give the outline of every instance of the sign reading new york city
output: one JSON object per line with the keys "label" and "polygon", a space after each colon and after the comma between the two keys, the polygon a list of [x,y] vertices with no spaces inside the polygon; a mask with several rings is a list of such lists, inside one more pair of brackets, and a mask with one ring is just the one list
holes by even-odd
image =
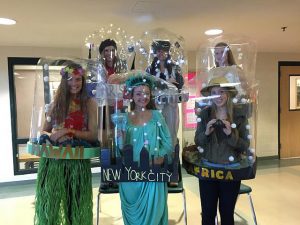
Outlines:
{"label": "sign reading new york city", "polygon": [[164,157],[163,163],[158,165],[154,163],[154,157],[150,156],[148,151],[144,147],[140,154],[140,162],[133,161],[133,149],[131,145],[128,145],[123,148],[121,157],[117,157],[114,164],[112,164],[111,156],[111,152],[108,148],[107,150],[101,149],[101,181],[104,182],[178,182],[178,172],[179,156],[179,152],[178,148],[175,148],[174,157],[170,163],[166,154]]}

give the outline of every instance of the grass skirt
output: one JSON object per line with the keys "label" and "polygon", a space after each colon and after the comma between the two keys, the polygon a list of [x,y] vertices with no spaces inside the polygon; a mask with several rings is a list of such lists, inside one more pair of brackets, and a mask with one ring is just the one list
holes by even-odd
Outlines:
{"label": "grass skirt", "polygon": [[92,188],[91,173],[90,160],[65,160],[59,159],[59,160],[47,158],[41,158],[38,171],[37,185],[36,189],[35,210],[34,225],[93,225],[92,198]]}

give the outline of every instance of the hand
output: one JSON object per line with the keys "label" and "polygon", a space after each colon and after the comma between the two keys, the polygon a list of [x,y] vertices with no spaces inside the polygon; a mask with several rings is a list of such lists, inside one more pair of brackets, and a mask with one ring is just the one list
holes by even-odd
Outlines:
{"label": "hand", "polygon": [[[119,72],[118,74],[114,73],[115,74],[112,74],[108,77],[107,82],[109,84],[120,84],[124,82],[125,82],[126,79],[124,78],[127,76],[120,76]],[[122,73],[121,75],[123,75]]]}
{"label": "hand", "polygon": [[71,132],[70,131],[70,130],[66,128],[61,128],[63,129],[53,129],[51,135],[50,134],[50,139],[55,142],[56,142],[61,138]]}
{"label": "hand", "polygon": [[154,164],[157,165],[162,165],[164,162],[164,157],[155,157],[154,160]]}
{"label": "hand", "polygon": [[228,136],[231,134],[232,130],[231,131],[231,126],[230,122],[226,121],[227,120],[222,120],[222,121],[225,126],[225,128],[223,128],[223,132]]}
{"label": "hand", "polygon": [[178,84],[178,82],[172,77],[167,80],[169,83],[175,84]]}
{"label": "hand", "polygon": [[213,124],[216,122],[216,119],[214,119],[210,120],[207,124],[205,134],[205,135],[209,136],[207,135],[211,134],[214,130]]}
{"label": "hand", "polygon": [[118,138],[122,138],[125,139],[125,137],[126,133],[120,129],[118,129],[117,132],[117,136]]}

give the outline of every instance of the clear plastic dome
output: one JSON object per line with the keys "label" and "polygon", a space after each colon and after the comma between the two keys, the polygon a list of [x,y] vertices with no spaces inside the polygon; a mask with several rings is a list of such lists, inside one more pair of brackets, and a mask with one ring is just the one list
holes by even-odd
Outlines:
{"label": "clear plastic dome", "polygon": [[116,51],[111,53],[116,56],[115,66],[117,71],[113,71],[118,73],[125,72],[129,70],[133,67],[135,52],[135,41],[133,36],[128,35],[126,31],[122,28],[114,25],[113,23],[108,26],[102,27],[98,30],[90,34],[85,38],[84,45],[84,52],[86,52],[87,58],[102,60],[105,66],[105,58],[103,54],[104,48],[108,46],[114,46]]}
{"label": "clear plastic dome", "polygon": [[[174,126],[174,122],[180,119],[176,117],[166,118],[172,115],[166,113],[165,110],[169,105],[173,105],[179,102],[186,102],[188,99],[188,92],[178,93],[178,90],[176,86],[164,80],[151,75],[144,71],[138,70],[134,70],[127,73],[111,75],[109,82],[106,86],[107,92],[107,100],[106,105],[108,105],[112,108],[111,113],[121,112],[126,112],[130,111],[130,104],[132,100],[129,98],[128,93],[125,89],[125,81],[133,77],[137,74],[141,74],[146,77],[148,76],[155,81],[155,87],[152,92],[155,103],[156,109],[162,112],[170,131],[172,135],[172,142],[177,144],[177,135],[174,134],[174,129],[177,129]],[[110,135],[104,135],[107,137]]]}
{"label": "clear plastic dome", "polygon": [[[89,97],[88,91],[92,91],[95,95],[95,90],[88,90],[88,84],[92,83],[97,84],[102,82],[105,78],[104,68],[99,61],[65,58],[41,58],[39,62],[36,70],[34,103],[32,113],[30,136],[28,144],[28,151],[32,154],[44,157],[55,158],[72,159],[89,158],[99,156],[100,146],[97,140],[97,133],[95,139],[96,140],[84,142],[75,138],[69,133],[64,136],[66,140],[58,139],[54,141],[50,137],[52,132],[67,129],[71,129],[73,133],[76,130],[83,131],[87,129],[86,118],[87,112],[80,114],[81,110],[76,111],[76,105],[71,104],[68,96],[72,95],[73,91],[81,93],[78,101],[88,101]],[[74,79],[74,74],[82,79],[81,84],[76,87],[71,87],[66,83]],[[61,116],[66,119],[60,123],[57,122],[60,115],[59,111],[67,108],[63,106],[68,106],[67,112],[72,112],[72,118],[69,114]],[[95,103],[94,108],[97,115],[97,104]],[[82,106],[89,108],[84,102]],[[57,107],[54,114],[53,107]],[[97,116],[95,116],[96,120],[95,123],[97,123]],[[83,120],[81,125],[81,119]]]}
{"label": "clear plastic dome", "polygon": [[[172,101],[174,103],[163,106],[163,113],[166,119],[172,134],[174,147],[176,145],[178,133],[182,133],[179,130],[180,125],[179,116],[179,107],[177,103],[186,102],[188,98],[188,92],[185,88],[185,78],[187,71],[187,67],[188,63],[186,54],[184,50],[184,38],[163,28],[158,28],[146,31],[145,31],[137,41],[135,65],[135,68],[145,71],[151,75],[166,81],[176,86],[177,90],[177,94],[176,98],[178,102]],[[174,98],[174,96],[169,98]]]}
{"label": "clear plastic dome", "polygon": [[[148,174],[150,166],[152,173],[158,174],[163,172],[170,175],[170,179],[174,180],[178,179],[178,162],[179,148],[174,145],[175,139],[177,144],[177,137],[172,136],[174,125],[167,123],[172,120],[167,120],[168,115],[164,114],[164,109],[172,104],[188,100],[188,95],[184,94],[179,94],[176,86],[166,81],[139,70],[134,70],[127,73],[111,75],[109,81],[106,85],[107,94],[104,111],[100,117],[104,118],[105,124],[103,130],[103,147],[101,152],[102,168],[103,173],[102,178],[103,181],[135,181],[128,176],[129,168],[134,170]],[[151,160],[155,160],[160,157],[167,157],[163,168],[158,167],[152,171],[151,165],[155,167]],[[109,169],[117,170],[121,169],[121,165],[125,165],[127,169],[122,169],[124,177],[115,178],[109,175]],[[154,181],[170,181],[167,177]],[[134,95],[134,90],[140,87],[143,88]],[[146,113],[142,113],[149,110],[151,111],[151,117]],[[172,118],[173,123],[180,118]],[[151,181],[150,179],[144,177],[144,181]],[[139,161],[139,165],[135,164]],[[149,89],[145,88],[146,85]]]}
{"label": "clear plastic dome", "polygon": [[[255,77],[255,67],[256,51],[255,44],[244,37],[232,36],[221,36],[210,39],[197,51],[196,74],[193,82],[189,82],[189,91],[195,94],[190,98],[189,104],[194,106],[195,114],[192,128],[184,130],[184,137],[185,149],[183,157],[189,172],[204,179],[225,179],[228,170],[232,176],[228,176],[228,179],[249,179],[255,177],[256,161],[256,156],[255,152],[256,142],[257,105],[258,87]],[[216,170],[220,170],[224,176],[218,178],[213,174]],[[191,147],[195,142],[195,146]]]}
{"label": "clear plastic dome", "polygon": [[163,28],[158,28],[146,31],[143,34],[137,42],[137,51],[136,49],[137,55],[135,65],[136,69],[145,70],[150,67],[158,56],[158,51],[162,50],[168,53],[167,64],[173,64],[181,69],[183,75],[187,72],[187,67],[188,63],[186,54],[184,50],[184,38]]}

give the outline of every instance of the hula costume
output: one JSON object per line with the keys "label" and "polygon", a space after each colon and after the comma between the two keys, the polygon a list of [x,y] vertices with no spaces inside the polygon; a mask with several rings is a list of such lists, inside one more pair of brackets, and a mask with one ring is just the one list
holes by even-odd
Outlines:
{"label": "hula costume", "polygon": [[[119,182],[119,188],[124,225],[168,225],[168,216],[167,199],[168,191],[166,182]],[[152,110],[152,117],[145,125],[137,126],[131,123],[127,115],[126,137],[125,144],[133,144],[133,157],[134,161],[139,161],[140,152],[145,145],[151,155],[158,156],[163,156],[166,154],[171,155],[173,151],[172,145],[172,141],[169,130],[161,113],[156,110]]]}
{"label": "hula costume", "polygon": [[[38,170],[35,205],[35,210],[34,225],[91,225],[93,224],[92,201],[92,189],[91,168],[89,159],[57,159],[41,157]],[[63,124],[53,125],[54,128],[61,127],[70,128],[78,130],[87,130],[87,117],[84,113],[80,111],[80,106],[78,100],[72,100],[69,109],[69,113]],[[90,144],[85,141],[75,139],[71,139],[58,144],[75,146],[80,145],[88,148]]]}

